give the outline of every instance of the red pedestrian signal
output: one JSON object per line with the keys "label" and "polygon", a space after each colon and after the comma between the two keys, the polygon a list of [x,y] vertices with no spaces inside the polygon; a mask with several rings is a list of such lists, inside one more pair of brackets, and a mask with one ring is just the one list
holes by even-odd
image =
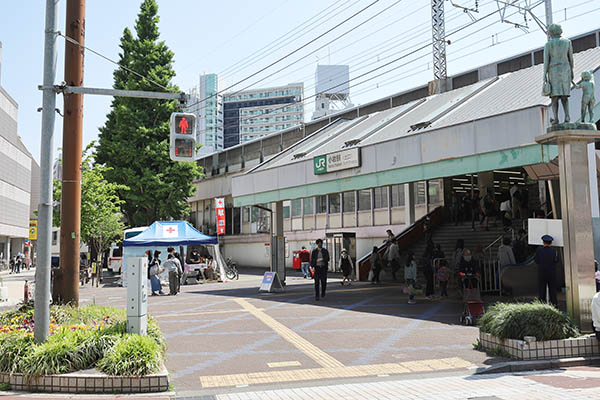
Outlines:
{"label": "red pedestrian signal", "polygon": [[196,118],[195,114],[185,113],[172,113],[170,120],[170,158],[175,161],[194,161],[196,153]]}

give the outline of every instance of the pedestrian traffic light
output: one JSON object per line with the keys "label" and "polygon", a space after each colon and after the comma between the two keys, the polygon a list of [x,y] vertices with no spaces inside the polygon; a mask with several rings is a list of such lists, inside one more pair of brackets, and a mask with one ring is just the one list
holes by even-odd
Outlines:
{"label": "pedestrian traffic light", "polygon": [[194,161],[196,153],[196,118],[195,114],[185,113],[172,113],[170,120],[170,158],[175,161]]}

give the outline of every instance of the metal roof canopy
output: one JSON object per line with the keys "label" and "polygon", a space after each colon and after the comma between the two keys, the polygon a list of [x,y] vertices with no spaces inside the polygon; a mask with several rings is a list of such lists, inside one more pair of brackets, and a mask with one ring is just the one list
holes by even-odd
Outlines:
{"label": "metal roof canopy", "polygon": [[[548,124],[548,98],[541,96],[543,66],[539,65],[433,96],[392,109],[371,114],[366,119],[346,121],[322,129],[317,133],[280,153],[247,173],[233,178],[232,191],[235,206],[249,205],[408,182],[549,162],[557,156],[556,146],[536,144],[535,137],[542,134]],[[314,175],[312,157],[337,151],[359,144],[362,155],[362,165],[356,168],[320,175]],[[575,77],[583,71],[596,70],[600,73],[600,47],[575,54]],[[577,89],[573,92],[572,101],[580,96]],[[314,140],[324,140],[316,149]],[[293,157],[304,152],[303,157]],[[577,107],[571,107],[576,115]]]}

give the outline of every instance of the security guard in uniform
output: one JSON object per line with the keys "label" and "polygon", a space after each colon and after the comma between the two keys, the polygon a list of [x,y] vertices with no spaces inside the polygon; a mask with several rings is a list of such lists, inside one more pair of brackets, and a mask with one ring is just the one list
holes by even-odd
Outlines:
{"label": "security guard in uniform", "polygon": [[536,250],[535,261],[538,266],[538,279],[539,299],[545,302],[547,301],[546,294],[546,287],[548,287],[550,302],[556,306],[558,306],[557,297],[557,272],[558,254],[556,250],[552,248],[553,238],[549,235],[545,235],[541,238],[544,244]]}

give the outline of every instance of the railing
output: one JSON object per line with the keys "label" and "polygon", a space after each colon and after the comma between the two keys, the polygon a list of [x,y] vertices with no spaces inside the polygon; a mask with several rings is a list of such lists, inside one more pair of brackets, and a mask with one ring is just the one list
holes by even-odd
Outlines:
{"label": "railing", "polygon": [[[398,243],[398,245],[401,249],[405,249],[411,246],[418,241],[422,237],[424,232],[423,228],[425,219],[429,216],[431,228],[441,225],[443,221],[443,206],[440,206],[435,209],[418,220],[403,231],[398,234],[394,237]],[[369,252],[356,261],[359,267],[359,280],[366,280],[371,267],[370,262],[370,257],[373,252]],[[382,258],[383,262],[383,256],[388,245],[387,241],[378,246],[378,253]]]}

